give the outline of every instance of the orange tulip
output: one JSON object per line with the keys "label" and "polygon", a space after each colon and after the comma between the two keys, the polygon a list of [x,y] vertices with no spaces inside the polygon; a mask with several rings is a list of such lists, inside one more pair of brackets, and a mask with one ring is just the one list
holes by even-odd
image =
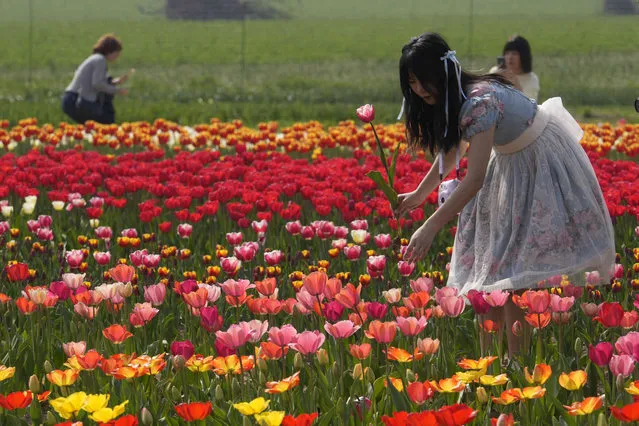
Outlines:
{"label": "orange tulip", "polygon": [[378,320],[370,322],[368,329],[365,334],[368,338],[375,339],[378,343],[382,343],[387,344],[393,341],[396,335],[397,330],[397,326],[395,322],[382,322]]}
{"label": "orange tulip", "polygon": [[387,355],[388,360],[401,362],[404,363],[413,361],[413,359],[418,360],[423,359],[423,354],[416,349],[413,354],[403,349],[394,347],[389,347]]}
{"label": "orange tulip", "polygon": [[488,368],[498,357],[494,356],[490,356],[488,357],[480,358],[479,360],[463,359],[457,363],[459,367],[465,370],[483,370]]}
{"label": "orange tulip", "polygon": [[120,344],[133,335],[133,334],[128,331],[125,327],[119,324],[114,324],[104,329],[103,332],[104,337],[105,337],[113,343]]}
{"label": "orange tulip", "polygon": [[225,375],[230,373],[237,374],[241,374],[242,371],[247,372],[254,368],[254,358],[251,356],[241,356],[242,363],[240,366],[240,360],[237,355],[230,355],[226,357],[217,357],[213,360],[214,372],[218,375]]}
{"label": "orange tulip", "polygon": [[370,354],[371,350],[371,345],[366,343],[359,345],[352,344],[349,348],[349,351],[353,357],[354,357],[360,360],[363,360],[368,358]]}
{"label": "orange tulip", "polygon": [[513,389],[508,389],[502,392],[499,398],[492,397],[493,403],[501,405],[509,405],[524,399],[521,389],[517,388],[511,388]]}
{"label": "orange tulip", "polygon": [[213,407],[211,402],[194,402],[192,403],[183,403],[178,405],[174,407],[178,415],[184,420],[189,422],[192,421],[202,420],[209,416],[212,412]]}
{"label": "orange tulip", "polygon": [[360,295],[362,286],[360,284],[356,287],[350,283],[343,287],[339,293],[335,295],[334,299],[345,307],[354,310],[359,303],[360,299]]}
{"label": "orange tulip", "polygon": [[496,333],[499,329],[500,324],[491,320],[485,320],[481,325],[482,330],[487,333]]}
{"label": "orange tulip", "polygon": [[190,371],[195,372],[204,372],[213,369],[213,356],[204,357],[203,355],[196,354],[190,357],[186,362],[185,365]]}
{"label": "orange tulip", "polygon": [[420,291],[422,292],[411,293],[408,298],[404,298],[404,304],[409,310],[413,311],[418,310],[426,306],[430,300],[430,294],[424,291]]}
{"label": "orange tulip", "polygon": [[47,374],[46,377],[48,381],[58,386],[69,386],[75,383],[79,375],[79,371],[74,369],[69,369],[67,370],[54,370]]}
{"label": "orange tulip", "polygon": [[603,404],[605,396],[603,395],[598,397],[589,397],[580,402],[576,402],[568,406],[564,405],[564,408],[569,412],[567,413],[574,416],[579,415],[585,415],[590,414],[595,411],[601,408]]}
{"label": "orange tulip", "polygon": [[95,369],[103,358],[102,355],[95,350],[91,350],[81,355],[76,355],[77,360],[78,364],[82,367],[83,370],[88,370],[90,371]]}
{"label": "orange tulip", "polygon": [[545,383],[552,375],[552,370],[550,366],[546,364],[539,364],[535,365],[532,376],[529,372],[527,367],[525,367],[525,376],[528,383],[540,385]]}
{"label": "orange tulip", "polygon": [[417,405],[421,405],[428,400],[434,396],[434,389],[428,381],[422,383],[418,381],[412,383],[408,385],[407,389],[407,393],[411,401],[417,404]]}
{"label": "orange tulip", "polygon": [[37,305],[31,301],[24,297],[19,297],[16,301],[16,305],[21,312],[26,315],[30,314],[36,310],[37,309]]}
{"label": "orange tulip", "polygon": [[534,386],[536,387],[526,387],[522,389],[521,390],[524,399],[537,399],[541,398],[545,395],[546,391],[546,389],[539,386]]}
{"label": "orange tulip", "polygon": [[266,360],[278,360],[288,353],[289,348],[287,345],[283,348],[271,342],[260,342],[259,356]]}
{"label": "orange tulip", "polygon": [[551,318],[551,312],[544,312],[546,313],[539,314],[533,313],[525,315],[525,319],[531,326],[535,328],[542,329],[549,325]]}
{"label": "orange tulip", "polygon": [[256,288],[259,293],[265,296],[270,296],[274,294],[277,287],[277,283],[275,278],[268,278],[264,280],[255,282]]}
{"label": "orange tulip", "polygon": [[26,408],[31,403],[33,399],[33,394],[29,391],[19,391],[17,392],[13,392],[7,395],[0,394],[0,406],[9,411]]}
{"label": "orange tulip", "polygon": [[451,393],[460,392],[464,390],[466,386],[465,383],[454,376],[454,377],[438,380],[440,381],[431,381],[430,383],[435,390],[440,393]]}
{"label": "orange tulip", "polygon": [[3,293],[0,293],[0,303],[5,304],[8,302],[12,300],[12,298]]}
{"label": "orange tulip", "polygon": [[299,374],[301,373],[297,372],[292,375],[292,376],[285,378],[278,382],[268,382],[264,385],[268,388],[264,392],[271,394],[283,393],[299,385],[300,383]]}
{"label": "orange tulip", "polygon": [[404,390],[404,386],[401,378],[390,377],[384,381],[384,386],[387,387],[388,385],[388,379],[389,379],[391,383],[398,391],[398,392],[402,392]]}

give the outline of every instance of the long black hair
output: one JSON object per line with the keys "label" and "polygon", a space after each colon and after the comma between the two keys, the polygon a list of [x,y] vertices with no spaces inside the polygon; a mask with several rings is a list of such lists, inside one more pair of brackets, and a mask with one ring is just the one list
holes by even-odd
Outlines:
{"label": "long black hair", "polygon": [[[447,78],[442,58],[451,48],[439,33],[425,33],[413,39],[403,47],[399,65],[401,90],[405,100],[405,110],[407,139],[412,146],[428,150],[433,155],[440,151],[447,153],[461,142],[461,131],[459,127],[459,116],[463,102],[459,92],[473,83],[483,81],[492,81],[507,85],[512,85],[504,78],[497,74],[477,75],[461,70],[461,90],[458,83],[454,62],[447,58],[448,76]],[[429,105],[411,90],[408,75],[413,73],[424,89],[432,93],[436,101],[436,105]],[[445,103],[448,94],[448,127],[446,131],[446,122]]]}

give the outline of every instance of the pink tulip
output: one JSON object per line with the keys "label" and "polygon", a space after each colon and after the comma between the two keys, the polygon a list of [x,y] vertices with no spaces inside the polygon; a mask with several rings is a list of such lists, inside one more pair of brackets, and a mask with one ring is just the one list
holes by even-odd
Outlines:
{"label": "pink tulip", "polygon": [[217,286],[200,283],[198,287],[207,291],[207,301],[211,303],[215,303],[219,298],[221,295],[221,288]]}
{"label": "pink tulip", "polygon": [[104,266],[110,263],[111,259],[111,255],[110,252],[94,252],[93,255],[94,259],[98,265]]}
{"label": "pink tulip", "polygon": [[423,339],[419,338],[417,344],[417,349],[424,354],[430,355],[434,354],[438,351],[440,344],[439,339],[434,339],[429,338]]}
{"label": "pink tulip", "polygon": [[117,282],[127,283],[132,281],[135,273],[135,270],[131,265],[119,264],[118,265],[110,269],[109,273],[112,279]]}
{"label": "pink tulip", "polygon": [[332,278],[328,280],[327,281],[326,286],[324,290],[324,294],[327,299],[334,299],[335,295],[336,295],[340,292],[342,288],[342,281],[336,278]]}
{"label": "pink tulip", "polygon": [[256,343],[260,341],[263,335],[267,332],[268,328],[268,321],[252,320],[248,322],[240,322],[239,325],[249,332],[250,336],[248,341],[252,343]]}
{"label": "pink tulip", "polygon": [[112,238],[113,232],[111,228],[106,226],[101,226],[95,229],[95,233],[97,237],[103,240],[109,240]]}
{"label": "pink tulip", "polygon": [[229,279],[220,285],[225,294],[231,296],[236,297],[240,297],[244,295],[248,289],[255,288],[255,284],[251,284],[248,280],[241,280],[237,281],[233,279]]}
{"label": "pink tulip", "polygon": [[131,262],[135,267],[139,267],[143,264],[144,256],[148,254],[148,252],[145,248],[144,250],[137,250],[130,254],[130,258]]}
{"label": "pink tulip", "polygon": [[330,302],[325,304],[323,308],[323,314],[325,318],[329,321],[334,322],[341,318],[345,308],[340,303],[335,301]]}
{"label": "pink tulip", "polygon": [[39,229],[41,225],[40,224],[37,220],[28,220],[27,223],[27,227],[29,231],[29,232],[34,233]]}
{"label": "pink tulip", "polygon": [[388,311],[388,305],[383,304],[378,302],[371,302],[366,305],[366,311],[368,315],[374,319],[381,319],[385,317]]}
{"label": "pink tulip", "polygon": [[344,339],[349,337],[359,330],[360,326],[355,325],[352,321],[348,320],[343,320],[345,321],[340,321],[334,324],[325,323],[324,328],[327,333],[336,339]]}
{"label": "pink tulip", "polygon": [[386,249],[390,247],[392,243],[391,235],[387,234],[379,234],[374,237],[374,241],[378,248],[381,249]]}
{"label": "pink tulip", "polygon": [[288,344],[292,349],[299,352],[303,355],[307,355],[316,353],[318,349],[322,346],[325,340],[325,335],[316,330],[314,331],[305,331],[297,335],[294,343]]}
{"label": "pink tulip", "polygon": [[11,228],[10,223],[6,221],[2,221],[1,223],[0,221],[0,235],[7,233],[10,229]]}
{"label": "pink tulip", "polygon": [[499,307],[504,306],[510,296],[510,293],[500,290],[496,290],[489,293],[485,293],[483,297],[486,301],[491,307]]}
{"label": "pink tulip", "polygon": [[220,262],[221,268],[224,272],[226,274],[230,276],[234,276],[238,272],[241,267],[242,263],[240,260],[235,257],[223,257]]}
{"label": "pink tulip", "polygon": [[148,254],[143,257],[143,262],[144,266],[148,268],[153,269],[158,267],[161,259],[161,256],[158,254]]}
{"label": "pink tulip", "polygon": [[68,358],[78,355],[84,355],[86,351],[86,341],[81,341],[79,342],[73,342],[63,343],[63,348],[64,352]]}
{"label": "pink tulip", "polygon": [[52,241],[54,236],[52,230],[48,228],[39,228],[36,232],[36,234],[37,238],[41,241]]}
{"label": "pink tulip", "polygon": [[251,224],[252,228],[255,232],[259,234],[262,233],[266,233],[268,226],[268,221],[267,221],[263,219],[259,221],[253,221]]}
{"label": "pink tulip", "polygon": [[50,228],[52,224],[52,217],[48,215],[39,215],[38,218],[38,222],[41,228]]}
{"label": "pink tulip", "polygon": [[310,226],[303,226],[300,231],[301,235],[305,240],[309,240],[313,238],[315,236],[315,232],[313,228]]}
{"label": "pink tulip", "polygon": [[216,334],[217,339],[222,342],[226,346],[236,349],[241,347],[245,345],[254,335],[255,331],[251,329],[247,326],[243,326],[239,324],[232,324],[226,332],[221,331],[217,331]]}
{"label": "pink tulip", "polygon": [[63,301],[68,299],[71,295],[71,289],[62,281],[54,281],[49,286],[49,291],[53,293],[59,300]]}
{"label": "pink tulip", "polygon": [[367,271],[369,275],[373,278],[378,278],[382,276],[386,265],[386,257],[383,255],[379,255],[377,256],[372,256],[367,259]]}
{"label": "pink tulip", "polygon": [[324,296],[322,292],[317,295],[312,295],[307,289],[303,287],[298,293],[297,291],[296,298],[304,309],[309,311],[313,309],[318,302],[318,295],[320,301],[323,300]]}
{"label": "pink tulip", "polygon": [[253,245],[245,243],[240,246],[234,247],[234,254],[239,260],[244,262],[247,261],[252,261],[255,256],[257,251]]}
{"label": "pink tulip", "polygon": [[588,285],[599,285],[601,281],[600,273],[597,271],[593,271],[591,272],[586,272],[585,275],[586,280]]}
{"label": "pink tulip", "polygon": [[449,287],[444,287],[439,289],[435,292],[435,299],[437,303],[441,305],[441,299],[444,297],[457,296],[459,291],[455,288]]}
{"label": "pink tulip", "polygon": [[264,253],[264,259],[267,264],[271,266],[274,266],[279,264],[283,261],[284,257],[284,253],[279,250],[272,250],[272,251]]}
{"label": "pink tulip", "polygon": [[589,345],[589,357],[592,362],[597,365],[601,367],[606,365],[610,362],[613,352],[613,345],[608,342],[601,342],[596,345]]}
{"label": "pink tulip", "polygon": [[288,324],[281,328],[275,327],[271,327],[269,331],[269,340],[273,343],[281,347],[287,346],[295,341],[297,335],[297,331],[292,325]]}
{"label": "pink tulip", "polygon": [[347,227],[343,226],[336,226],[334,232],[334,237],[336,238],[343,239],[347,238],[348,234],[349,234],[349,230]]}
{"label": "pink tulip", "polygon": [[218,331],[222,327],[223,323],[223,318],[219,315],[218,310],[216,306],[207,306],[200,309],[200,324],[209,332],[214,331]]}
{"label": "pink tulip", "polygon": [[624,274],[624,268],[622,264],[615,264],[613,268],[613,275],[615,279],[618,279],[623,278]]}
{"label": "pink tulip", "polygon": [[422,292],[430,293],[434,287],[434,281],[430,278],[425,277],[421,277],[416,280],[410,280],[410,286],[413,292]]}
{"label": "pink tulip", "polygon": [[401,276],[406,277],[410,276],[413,272],[416,266],[416,264],[412,262],[400,261],[398,263],[398,269]]}
{"label": "pink tulip", "polygon": [[421,333],[425,328],[427,324],[427,319],[423,316],[419,319],[412,317],[405,318],[403,317],[397,317],[396,321],[399,328],[402,333],[406,336],[415,336]]}
{"label": "pink tulip", "polygon": [[361,121],[365,123],[369,123],[373,121],[375,117],[375,113],[374,106],[370,104],[367,104],[357,108],[356,112],[358,117]]}
{"label": "pink tulip", "polygon": [[353,230],[368,230],[368,223],[366,219],[357,219],[359,220],[355,220],[351,221],[350,225]]}
{"label": "pink tulip", "polygon": [[342,238],[340,239],[334,240],[331,242],[331,246],[340,250],[343,250],[347,245],[347,240]]}
{"label": "pink tulip", "polygon": [[131,324],[136,328],[141,327],[152,320],[157,314],[159,310],[155,308],[149,303],[136,303],[129,318]]}
{"label": "pink tulip", "polygon": [[617,352],[621,355],[628,355],[632,356],[635,360],[639,359],[639,332],[631,332],[627,334],[618,338],[615,344],[615,348]]}
{"label": "pink tulip", "polygon": [[299,221],[291,222],[287,222],[285,226],[286,230],[292,235],[296,235],[300,234],[302,229],[302,225],[300,221],[298,220]]}
{"label": "pink tulip", "polygon": [[573,297],[561,297],[555,294],[551,295],[551,302],[550,307],[553,312],[561,313],[569,311],[572,306],[573,306],[575,298]]}
{"label": "pink tulip", "polygon": [[620,325],[621,327],[625,329],[629,329],[633,327],[639,320],[639,314],[637,311],[631,310],[633,311],[628,311],[624,312]]}
{"label": "pink tulip", "polygon": [[552,313],[551,317],[553,322],[558,325],[565,325],[569,323],[572,316],[572,312],[552,312]]}
{"label": "pink tulip", "polygon": [[591,317],[591,318],[596,316],[599,312],[599,307],[597,304],[593,303],[581,303],[580,307],[586,316]]}
{"label": "pink tulip", "polygon": [[86,274],[64,273],[66,274],[62,274],[62,280],[66,286],[73,290],[77,290],[81,285],[82,287]]}
{"label": "pink tulip", "polygon": [[104,198],[100,197],[92,197],[89,201],[90,205],[93,207],[101,207],[103,206],[105,201]]}
{"label": "pink tulip", "polygon": [[445,314],[449,317],[456,317],[460,315],[464,311],[465,305],[464,299],[462,297],[452,296],[442,297],[439,302],[442,309]]}
{"label": "pink tulip", "polygon": [[473,289],[468,292],[467,297],[470,302],[472,307],[476,314],[480,315],[488,313],[491,309],[491,305],[485,300],[485,296],[484,292],[478,291]]}
{"label": "pink tulip", "polygon": [[634,360],[632,356],[628,355],[613,355],[609,363],[610,369],[615,378],[620,375],[625,378],[630,376],[633,372],[634,368]]}
{"label": "pink tulip", "polygon": [[584,291],[584,287],[580,286],[576,286],[571,284],[567,284],[569,285],[566,285],[562,288],[564,297],[574,297],[575,299],[579,299],[583,294]]}
{"label": "pink tulip", "polygon": [[233,246],[236,246],[241,244],[243,240],[243,236],[241,232],[232,232],[226,234],[226,238],[228,243]]}
{"label": "pink tulip", "polygon": [[187,223],[182,223],[184,224],[179,224],[177,227],[177,234],[182,238],[189,238],[191,235],[193,230],[193,226]]}
{"label": "pink tulip", "polygon": [[636,237],[639,238],[639,226],[636,226],[638,227],[634,227],[636,228],[634,229]]}
{"label": "pink tulip", "polygon": [[359,259],[361,252],[361,246],[357,245],[354,245],[350,246],[345,246],[343,250],[345,255],[348,260],[353,261]]}
{"label": "pink tulip", "polygon": [[159,283],[161,284],[156,284],[148,286],[144,288],[144,297],[145,301],[150,303],[154,306],[160,306],[164,301],[166,294],[166,285]]}
{"label": "pink tulip", "polygon": [[80,266],[84,259],[84,255],[82,251],[83,250],[72,250],[66,253],[66,260],[70,268],[77,268]]}
{"label": "pink tulip", "polygon": [[235,349],[224,344],[222,340],[218,339],[216,339],[214,343],[215,350],[218,356],[226,357],[227,356],[233,355],[237,353],[236,349]]}
{"label": "pink tulip", "polygon": [[193,345],[189,339],[185,341],[173,341],[170,346],[171,353],[174,357],[179,355],[182,356],[185,360],[189,360],[193,356],[195,349]]}
{"label": "pink tulip", "polygon": [[121,232],[121,236],[129,238],[136,238],[138,237],[138,233],[136,229],[132,228],[126,228]]}
{"label": "pink tulip", "polygon": [[98,312],[99,308],[98,306],[88,306],[82,302],[79,302],[74,305],[74,312],[83,317],[89,319],[94,319]]}
{"label": "pink tulip", "polygon": [[333,237],[336,229],[335,225],[330,221],[320,221],[317,228],[314,227],[316,234],[320,239],[324,240]]}

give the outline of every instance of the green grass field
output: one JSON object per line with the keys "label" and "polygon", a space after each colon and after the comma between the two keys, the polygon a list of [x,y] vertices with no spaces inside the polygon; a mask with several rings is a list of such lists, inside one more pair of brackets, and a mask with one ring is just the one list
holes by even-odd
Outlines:
{"label": "green grass field", "polygon": [[292,20],[246,22],[247,42],[243,67],[241,50],[242,22],[173,22],[156,15],[140,14],[139,6],[152,11],[164,3],[158,0],[114,0],[107,4],[96,0],[33,0],[34,20],[31,84],[29,84],[29,17],[27,0],[2,0],[0,6],[0,116],[14,120],[31,115],[52,123],[65,119],[59,108],[59,98],[77,66],[87,55],[93,42],[104,32],[115,32],[126,45],[121,59],[109,68],[114,76],[134,66],[138,71],[130,83],[131,96],[117,99],[118,119],[123,121],[146,120],[162,117],[186,123],[203,122],[214,116],[224,119],[241,118],[252,124],[273,118],[285,122],[316,119],[332,123],[353,116],[353,110],[361,103],[376,103],[379,119],[392,122],[400,102],[396,65],[402,45],[412,36],[428,30],[441,32],[460,56],[465,69],[488,71],[509,35],[517,32],[529,38],[533,49],[535,71],[541,79],[541,99],[559,95],[579,118],[591,121],[614,120],[621,117],[636,121],[632,102],[639,93],[639,48],[634,39],[639,17],[612,17],[600,15],[601,0],[552,1],[548,0],[475,0],[472,40],[469,29],[470,0],[341,0],[284,0],[276,4],[290,13]]}

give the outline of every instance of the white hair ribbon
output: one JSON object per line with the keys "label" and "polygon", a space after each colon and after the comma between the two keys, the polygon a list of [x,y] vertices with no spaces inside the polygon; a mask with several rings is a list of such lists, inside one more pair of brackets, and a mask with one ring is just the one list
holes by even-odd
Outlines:
{"label": "white hair ribbon", "polygon": [[448,50],[445,55],[440,58],[441,62],[443,60],[446,77],[446,96],[445,103],[446,125],[444,136],[446,138],[449,125],[449,104],[448,81],[448,59],[454,64],[458,85],[459,91],[459,97],[460,101],[467,98],[463,90],[461,80],[461,66],[459,62],[456,57],[456,51]]}

